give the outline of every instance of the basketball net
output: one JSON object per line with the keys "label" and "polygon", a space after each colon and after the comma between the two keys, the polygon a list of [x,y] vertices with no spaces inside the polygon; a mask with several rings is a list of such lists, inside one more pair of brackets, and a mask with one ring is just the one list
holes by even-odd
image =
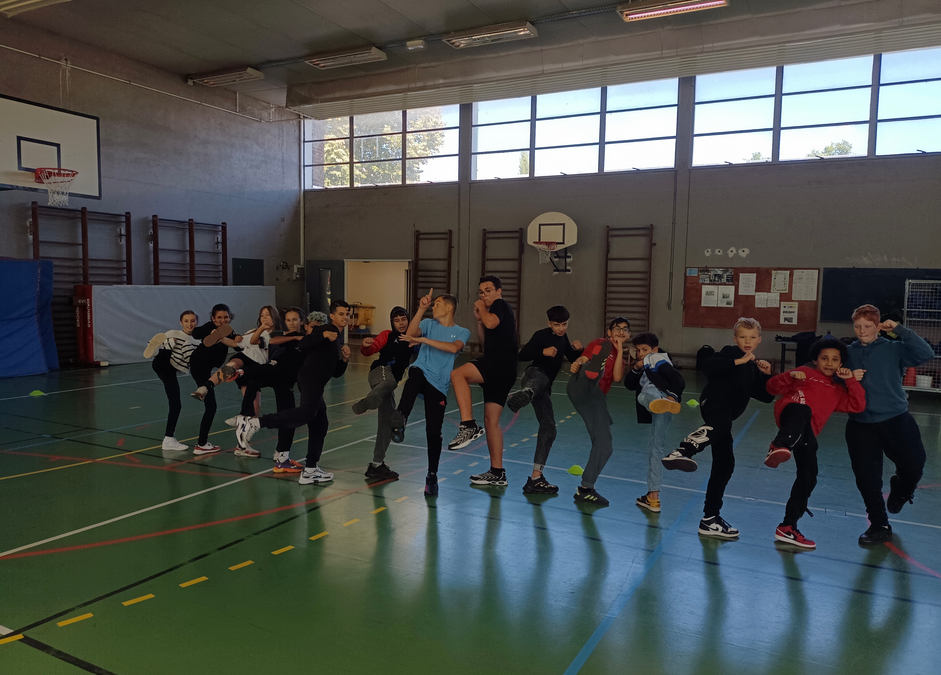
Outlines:
{"label": "basketball net", "polygon": [[533,242],[533,246],[536,247],[539,252],[540,260],[540,264],[550,263],[552,253],[557,249],[557,242]]}
{"label": "basketball net", "polygon": [[39,168],[35,170],[35,179],[37,183],[41,183],[45,185],[48,191],[48,205],[53,206],[67,206],[70,187],[74,179],[78,172],[74,170],[55,168]]}

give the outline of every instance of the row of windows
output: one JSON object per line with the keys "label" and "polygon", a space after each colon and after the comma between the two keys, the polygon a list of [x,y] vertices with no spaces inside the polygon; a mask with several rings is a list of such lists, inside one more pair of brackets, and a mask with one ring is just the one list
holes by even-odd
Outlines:
{"label": "row of windows", "polygon": [[[825,158],[831,156],[865,156],[941,152],[941,48],[697,76],[695,80],[692,166]],[[472,106],[471,180],[674,168],[678,112],[678,80],[672,79],[477,103]],[[457,181],[458,175],[460,106],[456,105],[304,122],[305,188],[319,188]]]}

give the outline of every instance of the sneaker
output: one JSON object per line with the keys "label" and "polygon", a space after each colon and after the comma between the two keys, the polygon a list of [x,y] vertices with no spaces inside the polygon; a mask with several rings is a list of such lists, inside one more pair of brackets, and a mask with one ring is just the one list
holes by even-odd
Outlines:
{"label": "sneaker", "polygon": [[665,399],[658,399],[651,402],[649,408],[650,412],[654,414],[662,414],[666,413],[677,414],[682,410],[680,403],[676,401],[672,401],[664,398]]}
{"label": "sneaker", "polygon": [[389,423],[392,430],[392,441],[396,443],[400,443],[404,442],[405,437],[406,419],[402,413],[398,410],[393,410],[389,418]]}
{"label": "sneaker", "polygon": [[697,470],[698,466],[697,462],[691,458],[684,455],[682,451],[678,449],[673,451],[667,456],[661,459],[662,465],[668,470],[678,470],[686,472],[693,472]]}
{"label": "sneaker", "polygon": [[434,497],[438,495],[438,482],[436,474],[429,473],[426,477],[424,492],[424,497]]}
{"label": "sneaker", "polygon": [[214,445],[210,442],[206,442],[208,443],[204,445],[195,445],[193,452],[196,455],[201,455],[215,453],[221,450],[221,446]]}
{"label": "sneaker", "polygon": [[474,421],[469,426],[462,423],[456,436],[448,445],[448,449],[452,451],[462,449],[485,434],[485,430]]}
{"label": "sneaker", "polygon": [[871,525],[863,534],[859,536],[858,544],[865,546],[888,542],[892,540],[892,529],[890,525],[881,526],[875,525]]}
{"label": "sneaker", "polygon": [[378,466],[368,465],[364,475],[369,478],[384,480],[397,480],[400,475],[383,462]]}
{"label": "sneaker", "polygon": [[508,483],[505,471],[498,473],[489,470],[480,474],[470,476],[470,483],[477,485],[507,486]]}
{"label": "sneaker", "polygon": [[166,336],[164,333],[160,333],[152,337],[143,353],[144,358],[148,359],[152,357],[166,340]]}
{"label": "sneaker", "polygon": [[791,451],[787,448],[771,445],[767,455],[764,461],[764,464],[769,467],[774,468],[787,461],[791,458]]}
{"label": "sneaker", "polygon": [[166,436],[168,437],[164,437],[162,444],[162,450],[184,451],[188,449],[189,446],[179,442],[175,437]]}
{"label": "sneaker", "polygon": [[896,474],[890,477],[890,492],[886,501],[886,507],[888,512],[895,515],[901,511],[905,503],[913,503],[913,494],[902,495],[898,488],[899,478]]}
{"label": "sneaker", "polygon": [[201,385],[197,390],[191,393],[192,397],[198,400],[203,401],[208,394],[209,391],[207,387]]}
{"label": "sneaker", "polygon": [[776,528],[775,539],[779,541],[807,549],[815,549],[815,542],[804,537],[796,527],[782,524]]}
{"label": "sneaker", "polygon": [[546,480],[544,476],[534,479],[529,477],[522,489],[525,494],[555,494],[559,492],[559,487],[551,484]]}
{"label": "sneaker", "polygon": [[709,436],[709,432],[714,431],[713,427],[707,425],[703,425],[687,436],[680,444],[680,449],[684,455],[690,457],[701,451],[711,443]]}
{"label": "sneaker", "polygon": [[636,504],[641,507],[658,514],[661,511],[660,500],[649,497],[650,496],[646,494],[636,499]]}
{"label": "sneaker", "polygon": [[705,536],[709,536],[730,539],[739,537],[740,531],[732,527],[719,515],[701,519],[699,526],[699,534]]}
{"label": "sneaker", "polygon": [[239,416],[236,431],[236,436],[237,444],[241,447],[247,447],[252,437],[260,427],[259,419],[255,417],[249,417]]}
{"label": "sneaker", "polygon": [[365,398],[358,401],[351,406],[352,410],[354,414],[359,415],[363,414],[368,411],[367,402]]}
{"label": "sneaker", "polygon": [[238,457],[256,458],[260,458],[260,452],[249,445],[244,446],[238,446],[235,450],[233,454]]}
{"label": "sneaker", "polygon": [[288,473],[293,474],[300,473],[304,470],[304,466],[298,462],[290,459],[286,461],[276,463],[273,469],[273,473]]}
{"label": "sneaker", "polygon": [[512,413],[516,413],[521,409],[528,405],[533,400],[533,390],[526,388],[515,393],[511,396],[509,398],[506,405]]}
{"label": "sneaker", "polygon": [[244,371],[226,363],[220,369],[224,382],[231,382],[244,375]]}
{"label": "sneaker", "polygon": [[225,424],[230,427],[236,427],[238,423],[238,416],[234,416],[225,420]]}
{"label": "sneaker", "polygon": [[324,471],[318,467],[311,468],[305,468],[299,478],[299,484],[304,485],[331,482],[334,478],[334,474],[329,472]]}
{"label": "sneaker", "polygon": [[574,496],[575,501],[601,506],[608,506],[610,502],[602,496],[593,488],[586,488],[579,486]]}

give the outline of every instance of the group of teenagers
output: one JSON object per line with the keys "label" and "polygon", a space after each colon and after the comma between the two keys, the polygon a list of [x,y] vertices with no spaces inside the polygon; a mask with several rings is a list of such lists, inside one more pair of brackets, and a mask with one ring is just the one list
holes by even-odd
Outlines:
{"label": "group of teenagers", "polygon": [[[469,478],[473,485],[507,486],[500,418],[505,406],[514,414],[530,404],[539,423],[532,471],[522,489],[526,494],[553,494],[559,491],[543,474],[557,431],[551,395],[553,383],[567,359],[570,374],[565,391],[586,428],[592,445],[574,500],[603,507],[610,503],[594,487],[613,452],[612,421],[606,398],[614,382],[636,392],[637,421],[651,426],[647,444],[647,492],[636,499],[637,506],[654,513],[661,511],[660,493],[663,469],[691,472],[699,468],[693,456],[710,447],[713,459],[699,535],[734,540],[740,533],[720,516],[725,490],[734,470],[733,423],[744,413],[751,399],[773,404],[778,433],[771,442],[764,463],[772,469],[794,457],[797,473],[775,539],[808,550],[816,545],[796,528],[818,479],[817,438],[833,411],[847,412],[846,441],[856,481],[871,524],[858,540],[864,546],[892,539],[888,516],[912,501],[927,457],[902,384],[902,372],[934,358],[933,349],[912,331],[894,321],[882,319],[878,309],[865,304],[851,315],[857,340],[849,344],[828,336],[812,344],[809,363],[777,375],[754,353],[761,342],[761,325],[753,319],[741,317],[732,328],[734,341],[704,361],[706,380],[699,408],[704,422],[667,455],[666,444],[673,417],[679,413],[685,382],[652,332],[632,336],[628,319],[616,316],[603,336],[584,346],[568,337],[569,310],[559,304],[547,309],[548,324],[518,350],[515,313],[503,297],[500,277],[481,276],[474,311],[482,356],[454,369],[454,360],[471,338],[471,331],[454,323],[457,299],[449,294],[422,296],[413,317],[401,306],[390,311],[390,328],[362,341],[361,355],[376,356],[368,375],[369,393],[351,407],[356,415],[377,409],[378,425],[372,459],[365,471],[366,478],[389,482],[400,476],[384,462],[391,442],[403,443],[410,415],[419,397],[423,399],[428,463],[424,495],[437,497],[443,426],[449,388],[453,387],[462,422],[447,449],[461,450],[486,434],[491,467]],[[195,313],[187,310],[180,318],[181,329],[155,335],[145,352],[165,387],[170,409],[162,448],[175,452],[189,449],[174,437],[181,406],[177,372],[190,372],[198,386],[192,395],[206,404],[195,455],[221,451],[207,439],[216,409],[213,387],[232,380],[243,391],[240,414],[226,421],[237,430],[235,456],[257,458],[261,454],[249,444],[260,428],[278,429],[274,472],[299,474],[299,484],[326,483],[335,476],[319,467],[328,423],[323,391],[332,378],[343,377],[352,352],[342,339],[350,318],[350,305],[335,299],[326,315],[291,307],[282,316],[272,305],[261,308],[255,329],[239,336],[230,325],[232,314],[224,304],[213,307],[211,321],[199,326]],[[305,464],[289,458],[295,429],[306,424],[310,433]],[[277,412],[260,416],[260,389],[273,388]],[[882,495],[883,456],[896,465],[887,500]],[[483,392],[483,427],[475,419],[471,385],[477,384]],[[518,362],[529,362],[516,390]],[[395,391],[408,374],[396,404]]]}

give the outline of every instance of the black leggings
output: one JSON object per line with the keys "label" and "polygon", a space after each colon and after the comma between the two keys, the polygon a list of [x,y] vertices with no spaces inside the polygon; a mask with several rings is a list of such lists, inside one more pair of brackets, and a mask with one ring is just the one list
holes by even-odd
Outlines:
{"label": "black leggings", "polygon": [[307,424],[309,435],[308,440],[307,467],[311,469],[316,466],[322,454],[325,438],[329,425],[326,407],[323,397],[323,385],[299,380],[298,384],[301,394],[300,405],[271,414],[263,416],[259,419],[260,426],[265,428],[292,429]]}
{"label": "black leggings", "polygon": [[421,369],[413,367],[409,369],[409,375],[401,394],[398,410],[406,419],[411,412],[417,397],[420,393],[424,397],[425,419],[428,460],[428,472],[437,474],[442,447],[442,427],[446,408],[447,396],[429,383]]}
{"label": "black leggings", "polygon": [[177,377],[178,370],[171,364],[171,351],[160,349],[152,362],[152,368],[163,383],[168,402],[169,408],[165,433],[165,437],[174,437],[177,423],[182,409],[180,393],[180,388]]}
{"label": "black leggings", "polygon": [[780,416],[780,429],[772,444],[777,447],[785,447],[791,449],[796,465],[796,475],[785,510],[783,525],[795,526],[806,510],[809,498],[816,485],[818,470],[817,454],[818,444],[811,425],[812,409],[805,404],[790,403],[784,407]]}
{"label": "black leggings", "polygon": [[[273,389],[276,401],[276,408],[279,413],[295,408],[295,399],[293,389],[296,377],[296,372],[292,373],[279,365],[266,364],[255,367],[251,376],[246,374],[242,379],[246,388],[242,400],[240,414],[247,417],[254,416],[254,401],[257,394],[262,388],[269,387]],[[280,452],[289,451],[293,443],[294,433],[294,428],[285,426],[278,429],[278,442],[276,451]]]}
{"label": "black leggings", "polygon": [[[217,405],[213,387],[209,387],[208,392],[203,400],[205,410],[200,425],[198,441],[198,445],[207,445],[208,437],[217,409]],[[213,368],[219,366],[215,359],[202,359],[198,348],[191,357],[191,375],[198,386],[203,386],[210,376]]]}

